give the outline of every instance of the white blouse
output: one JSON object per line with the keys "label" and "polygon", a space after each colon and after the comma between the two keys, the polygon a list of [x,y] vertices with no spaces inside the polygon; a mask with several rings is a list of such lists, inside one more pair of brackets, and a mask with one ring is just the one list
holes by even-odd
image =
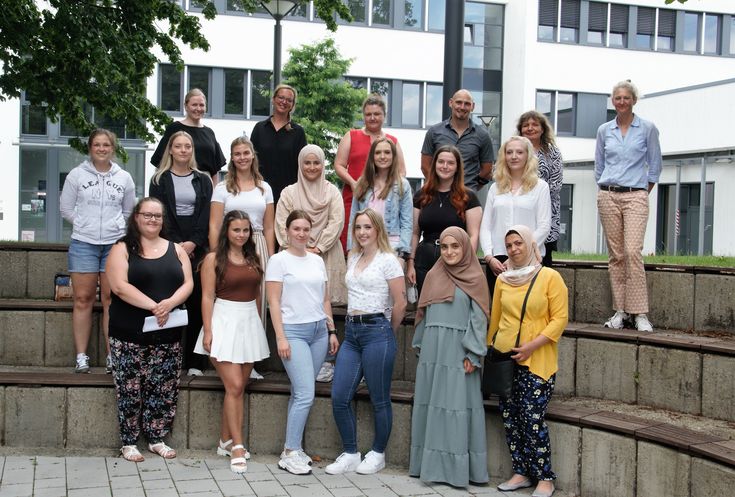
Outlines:
{"label": "white blouse", "polygon": [[368,314],[377,313],[384,313],[388,318],[393,306],[388,281],[403,276],[403,271],[396,256],[392,253],[378,252],[368,266],[356,276],[354,270],[362,254],[354,255],[349,258],[345,279],[348,292],[348,313],[355,311]]}

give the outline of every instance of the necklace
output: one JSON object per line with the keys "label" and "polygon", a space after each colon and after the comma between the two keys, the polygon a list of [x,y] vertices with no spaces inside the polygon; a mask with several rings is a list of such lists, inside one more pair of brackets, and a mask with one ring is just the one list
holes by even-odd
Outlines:
{"label": "necklace", "polygon": [[443,206],[444,201],[448,200],[450,191],[444,192],[439,191],[438,193],[439,207],[442,208]]}

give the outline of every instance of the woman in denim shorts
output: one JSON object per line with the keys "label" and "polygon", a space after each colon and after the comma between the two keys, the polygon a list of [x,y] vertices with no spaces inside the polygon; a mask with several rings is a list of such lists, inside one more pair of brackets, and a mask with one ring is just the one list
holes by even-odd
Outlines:
{"label": "woman in denim shorts", "polygon": [[108,337],[110,289],[105,273],[106,259],[112,245],[125,234],[126,222],[135,205],[135,186],[130,174],[112,161],[116,146],[116,134],[104,129],[96,129],[90,136],[88,142],[89,158],[73,169],[67,176],[62,189],[60,208],[63,218],[73,225],[68,254],[68,268],[71,275],[73,294],[73,332],[76,355],[76,373],[89,373],[89,358],[86,354],[92,327],[92,312],[99,280],[103,314],[102,326],[107,354],[106,371],[111,372]]}
{"label": "woman in denim shorts", "polygon": [[[348,291],[348,314],[345,320],[345,338],[337,356],[332,389],[333,414],[343,443],[343,453],[324,470],[329,474],[338,474],[355,471],[361,474],[374,474],[385,467],[385,452],[392,426],[392,413],[390,392],[396,345],[395,333],[403,319],[406,307],[406,294],[403,270],[389,243],[382,217],[370,208],[357,212],[352,227],[352,238],[354,245],[349,256],[346,280]],[[356,419],[352,404],[355,392],[363,375],[367,383],[374,414],[374,437],[371,448],[362,461],[357,448],[357,434]]]}

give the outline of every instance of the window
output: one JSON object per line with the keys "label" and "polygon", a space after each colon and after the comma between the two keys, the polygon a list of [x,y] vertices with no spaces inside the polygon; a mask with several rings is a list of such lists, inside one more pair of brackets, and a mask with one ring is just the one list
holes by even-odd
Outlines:
{"label": "window", "polygon": [[346,4],[348,7],[353,18],[353,23],[360,23],[365,24],[367,19],[366,14],[367,0],[346,0]]}
{"label": "window", "polygon": [[574,43],[578,42],[578,35],[580,19],[580,0],[562,0],[561,11],[560,33],[559,34],[561,42],[567,42]]}
{"label": "window", "polygon": [[391,0],[373,0],[372,15],[372,25],[384,25],[389,26],[391,23]]}
{"label": "window", "polygon": [[655,30],[655,16],[656,12],[654,8],[638,7],[637,12],[637,30],[635,44],[635,48],[646,49],[653,49],[653,41]]}
{"label": "window", "polygon": [[426,91],[426,126],[428,127],[442,121],[443,99],[443,86],[439,84],[427,84]]}
{"label": "window", "polygon": [[428,30],[433,31],[443,31],[445,26],[445,14],[446,0],[428,0]]}
{"label": "window", "polygon": [[270,102],[269,97],[271,73],[266,71],[251,71],[251,116],[266,116],[270,115]]}
{"label": "window", "polygon": [[605,36],[607,29],[607,24],[608,4],[599,2],[589,2],[589,13],[587,37],[587,42],[592,44],[603,45],[605,44]]}
{"label": "window", "polygon": [[371,79],[370,88],[371,93],[376,93],[384,97],[387,107],[387,112],[385,120],[385,125],[390,126],[391,108],[390,106],[391,104],[392,93],[391,88],[391,81],[387,80]]}
{"label": "window", "polygon": [[421,87],[420,83],[416,83],[404,82],[402,86],[402,98],[401,125],[404,126],[417,127],[421,126],[420,115],[421,104],[420,99]]}
{"label": "window", "polygon": [[622,48],[627,46],[628,21],[629,9],[627,5],[611,4],[610,7],[610,30],[608,39],[610,47],[615,47]]}
{"label": "window", "polygon": [[[211,99],[210,89],[211,73],[211,68],[206,67],[188,66],[188,90],[196,88],[200,89],[205,95],[208,103]],[[208,116],[211,112],[208,105],[207,110],[207,114]]]}
{"label": "window", "polygon": [[174,65],[166,64],[161,64],[159,67],[160,105],[162,111],[177,112],[182,112],[182,102],[183,98],[182,91],[182,74],[178,71]]}
{"label": "window", "polygon": [[246,77],[246,71],[237,69],[225,69],[224,73],[225,91],[224,114],[245,116],[245,99]]}
{"label": "window", "polygon": [[358,89],[367,89],[367,78],[345,76],[344,78],[346,82],[348,82],[353,88]]}
{"label": "window", "polygon": [[703,54],[720,54],[720,15],[705,14],[704,21],[704,41]]}
{"label": "window", "polygon": [[404,11],[403,26],[410,29],[422,29],[423,11],[423,0],[403,0],[404,4]]}
{"label": "window", "polygon": [[657,46],[657,51],[673,51],[675,47],[674,43],[676,30],[676,11],[672,10],[659,9],[658,14],[658,23]]}
{"label": "window", "polygon": [[558,13],[558,0],[539,0],[539,16],[538,39],[545,41],[556,41],[556,32]]}
{"label": "window", "polygon": [[735,17],[734,15],[731,19],[730,32],[730,51],[729,49],[730,54],[735,55]]}
{"label": "window", "polygon": [[554,94],[551,92],[542,91],[538,91],[536,95],[536,110],[546,116],[553,125],[555,120],[552,114],[552,99]]}
{"label": "window", "polygon": [[34,99],[26,92],[23,92],[21,96],[21,133],[31,135],[47,135],[47,121],[45,111],[45,105],[37,103],[32,103],[29,101]]}
{"label": "window", "polygon": [[684,25],[683,34],[684,38],[683,43],[683,50],[687,52],[699,52],[699,34],[700,14],[688,12],[685,12],[684,17]]}
{"label": "window", "polygon": [[570,93],[563,93],[559,92],[557,95],[557,108],[556,131],[559,134],[574,134],[575,130],[574,109],[575,95]]}

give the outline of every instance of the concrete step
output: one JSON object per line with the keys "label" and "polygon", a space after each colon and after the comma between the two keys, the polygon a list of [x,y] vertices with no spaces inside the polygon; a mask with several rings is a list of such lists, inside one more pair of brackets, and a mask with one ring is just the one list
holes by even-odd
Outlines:
{"label": "concrete step", "polygon": [[[552,401],[547,416],[552,442],[552,457],[560,488],[571,495],[657,496],[662,495],[703,496],[727,495],[735,483],[735,426],[731,423],[630,405],[621,402],[559,397]],[[55,449],[115,449],[119,445],[114,391],[110,376],[102,374],[77,375],[53,367],[36,372],[24,367],[0,372],[0,439],[6,447],[20,448],[47,447]],[[182,377],[178,409],[171,440],[172,446],[194,450],[212,450],[218,438],[223,395],[221,383],[214,375],[197,378]],[[284,441],[289,385],[281,373],[270,373],[267,378],[250,384],[245,397],[246,419],[243,428],[248,447],[255,454],[278,454]],[[304,447],[310,454],[331,459],[342,450],[331,412],[330,384],[318,384],[317,395],[306,429]],[[395,382],[393,392],[394,423],[387,456],[391,464],[407,467],[409,453],[413,386],[406,382]],[[489,452],[489,472],[494,479],[510,475],[511,468],[496,400],[486,401],[486,423]],[[372,413],[366,389],[362,386],[356,397],[360,447],[366,450],[372,435]]]}

